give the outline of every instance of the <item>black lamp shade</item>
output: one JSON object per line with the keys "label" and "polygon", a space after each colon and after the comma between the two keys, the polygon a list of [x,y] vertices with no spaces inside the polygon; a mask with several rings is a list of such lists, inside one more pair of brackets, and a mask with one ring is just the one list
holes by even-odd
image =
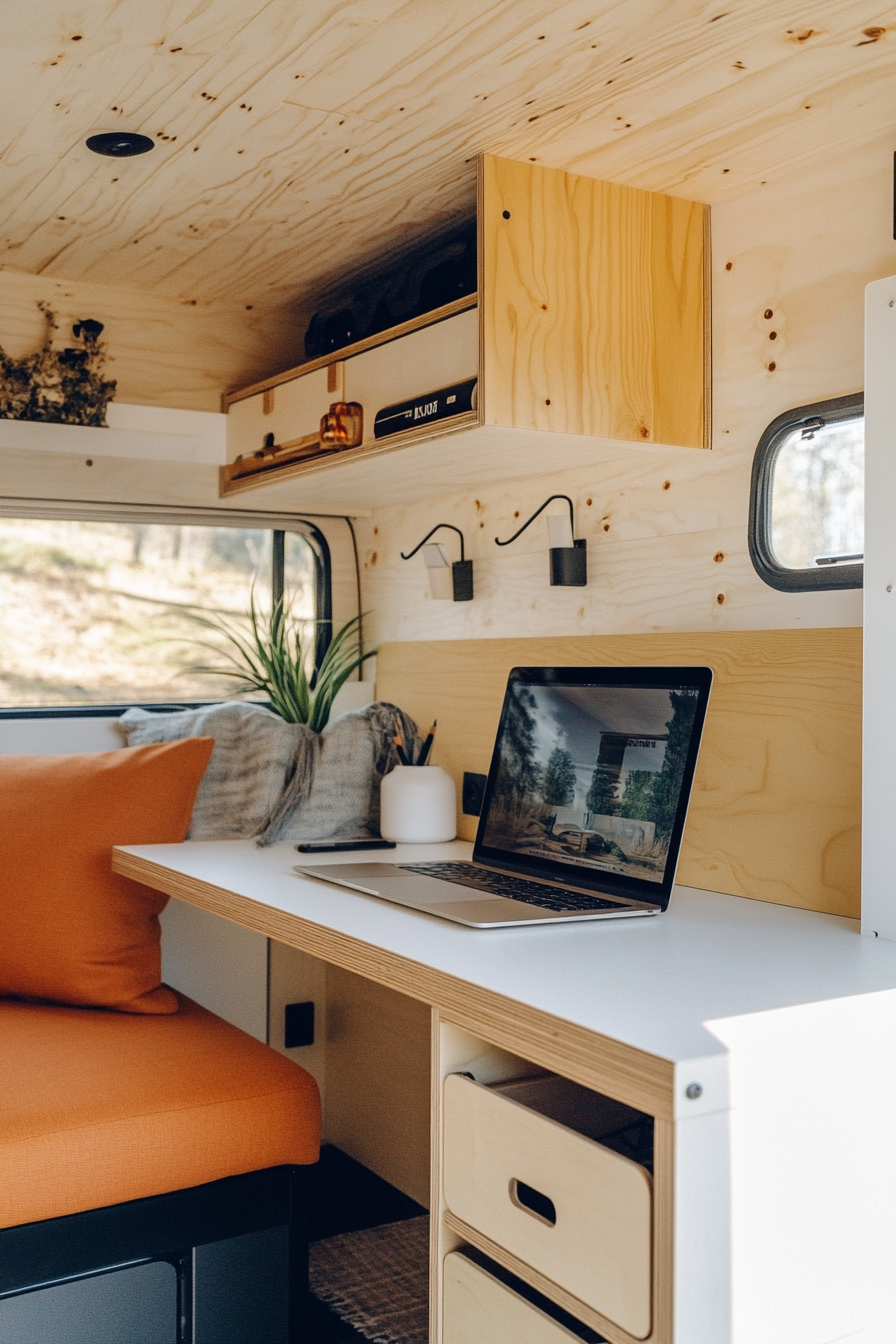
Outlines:
{"label": "black lamp shade", "polygon": [[454,602],[463,601],[471,601],[474,595],[473,586],[473,562],[469,560],[452,562],[452,578],[453,598]]}
{"label": "black lamp shade", "polygon": [[559,547],[550,549],[550,582],[552,586],[587,586],[587,544],[585,539],[575,539],[572,547]]}

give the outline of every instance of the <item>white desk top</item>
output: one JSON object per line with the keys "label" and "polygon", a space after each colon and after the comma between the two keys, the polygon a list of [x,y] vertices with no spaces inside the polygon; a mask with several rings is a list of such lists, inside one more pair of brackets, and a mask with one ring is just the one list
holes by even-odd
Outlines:
{"label": "white desk top", "polygon": [[[860,936],[857,921],[677,886],[667,913],[652,918],[475,931],[299,876],[291,868],[304,858],[286,844],[262,850],[250,841],[120,847],[171,872],[206,883],[399,956],[678,1064],[725,1051],[703,1023],[767,1010],[896,989],[896,943]],[[371,851],[369,859],[406,861],[468,857],[472,847],[462,842],[431,846],[402,846],[388,855]],[[313,863],[357,861],[362,855],[313,855]]]}

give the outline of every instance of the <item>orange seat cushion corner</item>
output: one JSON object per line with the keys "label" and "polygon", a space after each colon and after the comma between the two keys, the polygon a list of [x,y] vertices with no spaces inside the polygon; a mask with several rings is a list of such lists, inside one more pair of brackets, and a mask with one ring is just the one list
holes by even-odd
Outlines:
{"label": "orange seat cushion corner", "polygon": [[195,796],[215,743],[210,737],[163,744],[73,755],[0,755],[0,995],[68,1004],[98,1006],[139,1014],[173,1013],[177,1007],[172,991],[161,986],[160,914],[168,897],[111,871],[113,845],[182,842],[188,829]]}
{"label": "orange seat cushion corner", "polygon": [[273,1050],[178,994],[179,1011],[172,1015],[127,1015],[103,1010],[55,1007],[7,1000],[0,1003],[0,1227],[28,1223],[185,1188],[271,1166],[315,1163],[319,1150],[321,1121],[318,1087],[309,1073]]}

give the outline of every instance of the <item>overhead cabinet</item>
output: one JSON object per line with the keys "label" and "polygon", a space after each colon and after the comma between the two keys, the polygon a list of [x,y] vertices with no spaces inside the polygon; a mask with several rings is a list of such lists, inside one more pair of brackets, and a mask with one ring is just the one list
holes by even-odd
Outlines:
{"label": "overhead cabinet", "polygon": [[[444,490],[592,461],[596,443],[649,443],[698,448],[708,447],[708,208],[698,203],[486,155],[478,163],[478,293],[228,396],[228,464],[221,472],[222,496],[299,476],[303,506],[361,507],[422,497]],[[337,451],[319,443],[319,420],[335,400],[358,401],[364,410],[363,443]],[[377,413],[405,401],[423,408],[397,422],[408,427],[376,437]],[[454,414],[443,398],[433,419],[437,393],[463,385]]]}

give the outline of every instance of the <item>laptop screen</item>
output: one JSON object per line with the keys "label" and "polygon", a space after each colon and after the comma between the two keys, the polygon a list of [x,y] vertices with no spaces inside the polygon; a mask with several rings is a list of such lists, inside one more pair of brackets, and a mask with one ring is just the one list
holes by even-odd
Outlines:
{"label": "laptop screen", "polygon": [[663,904],[671,892],[712,675],[707,668],[516,668],[510,675],[488,780],[474,858],[580,886]]}

